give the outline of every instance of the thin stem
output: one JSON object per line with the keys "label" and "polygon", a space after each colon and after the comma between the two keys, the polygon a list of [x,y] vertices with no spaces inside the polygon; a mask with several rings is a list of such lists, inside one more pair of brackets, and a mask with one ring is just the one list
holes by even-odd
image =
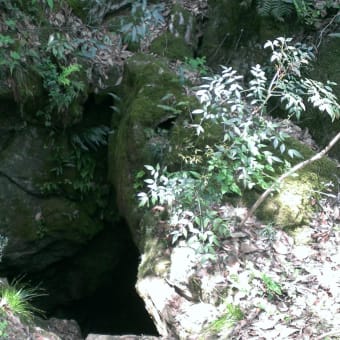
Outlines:
{"label": "thin stem", "polygon": [[261,110],[261,112],[266,105],[269,100],[272,96],[274,94],[272,94],[276,85],[276,82],[281,71],[281,67],[278,67],[278,68],[274,76],[271,81],[270,86],[269,84],[267,95],[263,103],[262,102]]}

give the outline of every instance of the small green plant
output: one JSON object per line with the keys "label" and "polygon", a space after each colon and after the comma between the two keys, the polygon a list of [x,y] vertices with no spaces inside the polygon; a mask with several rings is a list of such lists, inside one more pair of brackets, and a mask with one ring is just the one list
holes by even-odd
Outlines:
{"label": "small green plant", "polygon": [[124,41],[127,42],[138,43],[148,35],[151,25],[159,25],[165,22],[162,13],[164,6],[163,4],[159,4],[153,5],[148,6],[147,0],[139,0],[132,2],[131,8],[131,14],[127,20],[122,19],[121,24],[120,32],[122,33]]}
{"label": "small green plant", "polygon": [[256,3],[258,13],[262,16],[269,16],[280,21],[284,21],[295,15],[300,21],[308,26],[313,26],[319,28],[322,24],[322,20],[331,15],[334,10],[340,10],[340,5],[338,0],[317,1],[307,0],[244,0],[241,2],[241,6],[250,7],[252,3]]}
{"label": "small green plant", "polygon": [[[53,10],[54,4],[54,0],[43,0],[45,1],[43,2],[47,1],[46,2],[51,10]],[[32,5],[36,5],[38,1],[36,0],[32,0]]]}
{"label": "small green plant", "polygon": [[48,91],[49,103],[45,110],[37,112],[37,117],[43,117],[45,125],[48,127],[52,125],[53,116],[57,115],[58,120],[61,120],[64,125],[67,125],[70,120],[77,118],[78,117],[70,117],[69,109],[71,105],[84,90],[84,82],[73,77],[74,74],[80,71],[81,67],[79,64],[71,64],[62,68],[61,72],[59,71],[59,67],[49,59],[48,59],[38,67],[38,73],[42,76],[44,88]]}
{"label": "small green plant", "polygon": [[266,224],[262,230],[261,229],[260,235],[265,238],[271,243],[275,241],[277,232],[273,223],[270,223]]}
{"label": "small green plant", "polygon": [[27,285],[21,283],[20,280],[15,280],[10,284],[4,284],[0,286],[0,310],[9,311],[23,320],[28,321],[32,321],[33,317],[35,313],[42,313],[42,311],[32,305],[32,300],[40,296],[46,295],[41,292],[41,289],[28,287]]}
{"label": "small green plant", "polygon": [[88,150],[96,151],[99,147],[107,144],[107,139],[110,132],[109,127],[102,125],[86,129],[82,131],[71,136],[71,142],[74,147],[82,149],[84,151],[90,151]]}
{"label": "small green plant", "polygon": [[8,35],[6,35],[0,34],[0,47],[2,48],[6,48],[13,44],[14,44],[15,40],[13,39]]}
{"label": "small green plant", "polygon": [[223,330],[229,329],[233,327],[237,322],[243,319],[244,319],[244,314],[240,307],[238,305],[228,304],[226,306],[226,310],[225,314],[220,317],[216,320],[211,323],[208,327],[207,330],[216,334],[223,332]]}
{"label": "small green plant", "polygon": [[50,35],[49,38],[46,49],[46,51],[50,53],[58,60],[64,62],[62,63],[67,63],[67,57],[75,52],[76,46],[66,36],[58,32],[57,32]]}
{"label": "small green plant", "polygon": [[265,16],[271,16],[280,21],[284,21],[284,18],[288,17],[293,13],[294,7],[291,0],[258,0],[257,2],[258,10],[259,14]]}
{"label": "small green plant", "polygon": [[204,55],[203,57],[199,57],[193,58],[185,57],[185,64],[191,69],[199,73],[200,76],[206,76],[208,73],[208,68],[206,65],[206,58]]}
{"label": "small green plant", "polygon": [[13,45],[14,45],[15,41],[13,38],[8,35],[6,35],[0,34],[0,49],[1,47],[0,56],[0,68],[2,67],[8,70],[9,70],[11,77],[13,74],[14,69],[20,65],[20,63],[22,56],[18,50],[14,49],[12,49]]}
{"label": "small green plant", "polygon": [[283,293],[281,285],[270,277],[265,274],[261,274],[261,279],[264,285],[265,290],[269,298],[272,299],[276,296],[281,296]]}

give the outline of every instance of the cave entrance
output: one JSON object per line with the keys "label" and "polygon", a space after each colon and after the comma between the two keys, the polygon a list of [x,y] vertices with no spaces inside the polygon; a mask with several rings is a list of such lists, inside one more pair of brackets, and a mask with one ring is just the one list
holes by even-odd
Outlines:
{"label": "cave entrance", "polygon": [[[145,307],[144,303],[135,290],[140,255],[132,240],[128,227],[124,221],[120,221],[116,226],[109,225],[75,255],[49,267],[42,272],[25,276],[31,286],[40,286],[48,295],[42,297],[35,301],[38,308],[46,312],[46,317],[53,317],[61,319],[75,320],[80,327],[84,339],[90,333],[109,335],[121,335],[128,334],[157,336],[158,332]],[[103,269],[96,269],[105,262]]]}
{"label": "cave entrance", "polygon": [[158,335],[157,331],[149,315],[145,309],[144,303],[135,290],[135,286],[139,261],[139,254],[137,249],[130,239],[130,243],[126,245],[122,259],[118,264],[112,273],[110,273],[103,283],[92,295],[77,301],[72,302],[71,304],[62,308],[60,315],[64,318],[71,319],[75,319],[79,325],[85,338],[90,333],[115,335],[120,334],[139,334]]}

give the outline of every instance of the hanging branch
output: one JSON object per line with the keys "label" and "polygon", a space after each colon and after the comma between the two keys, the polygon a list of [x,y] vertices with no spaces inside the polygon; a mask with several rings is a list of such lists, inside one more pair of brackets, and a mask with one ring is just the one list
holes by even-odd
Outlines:
{"label": "hanging branch", "polygon": [[283,180],[290,176],[294,173],[308,165],[320,159],[326,155],[329,151],[340,139],[340,131],[330,142],[324,149],[309,159],[301,162],[297,164],[288,171],[280,176],[267,190],[262,193],[262,194],[253,205],[244,218],[241,222],[240,227],[244,226],[249,217],[251,217],[256,210],[263,202],[274,189],[279,184],[283,182]]}

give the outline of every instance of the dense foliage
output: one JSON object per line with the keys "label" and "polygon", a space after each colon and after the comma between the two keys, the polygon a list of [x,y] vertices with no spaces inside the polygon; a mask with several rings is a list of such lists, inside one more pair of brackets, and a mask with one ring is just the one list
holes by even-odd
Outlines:
{"label": "dense foliage", "polygon": [[240,3],[247,7],[254,3],[255,3],[259,14],[263,16],[270,16],[280,21],[286,20],[294,15],[303,23],[309,26],[319,27],[323,19],[328,16],[336,14],[340,7],[338,0],[331,0],[327,1],[321,0],[253,0],[245,0]]}
{"label": "dense foliage", "polygon": [[191,112],[191,122],[186,122],[186,128],[195,128],[197,136],[203,136],[211,130],[221,136],[202,147],[197,143],[195,154],[190,147],[182,153],[187,152],[182,169],[171,173],[160,166],[145,165],[151,176],[144,180],[148,189],[138,194],[141,206],[160,205],[166,207],[169,215],[170,234],[174,243],[182,239],[186,240],[201,252],[212,254],[215,248],[228,233],[228,222],[219,216],[217,207],[221,204],[226,195],[242,195],[243,191],[255,188],[265,189],[273,183],[277,174],[290,167],[289,158],[301,156],[296,150],[287,148],[285,142],[286,135],[280,129],[280,122],[270,118],[269,113],[273,101],[279,102],[283,109],[287,111],[289,116],[299,118],[306,109],[306,103],[310,103],[321,111],[327,113],[333,120],[340,116],[340,107],[329,83],[325,85],[320,82],[305,77],[303,71],[314,57],[312,49],[300,44],[292,44],[292,39],[278,38],[273,41],[268,41],[264,47],[271,50],[270,67],[262,68],[259,64],[250,69],[251,79],[245,87],[243,77],[230,67],[222,67],[221,74],[203,78],[204,83],[197,88],[196,95],[201,105],[198,109]]}

